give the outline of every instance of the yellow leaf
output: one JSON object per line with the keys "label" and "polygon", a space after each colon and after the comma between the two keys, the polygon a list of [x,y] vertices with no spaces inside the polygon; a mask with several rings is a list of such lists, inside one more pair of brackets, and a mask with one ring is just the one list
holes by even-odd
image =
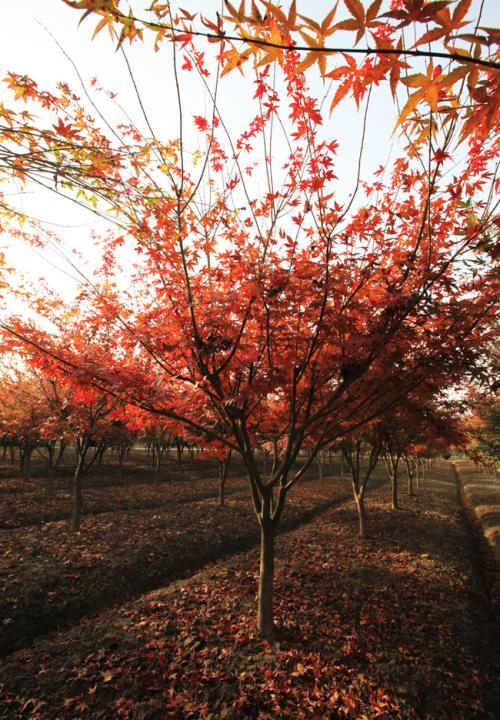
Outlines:
{"label": "yellow leaf", "polygon": [[318,41],[303,31],[299,31],[301,36],[305,41],[309,47],[313,48],[317,48],[318,46]]}
{"label": "yellow leaf", "polygon": [[278,45],[284,44],[282,36],[279,28],[276,22],[272,22],[270,23],[271,31],[271,36],[272,42]]}
{"label": "yellow leaf", "polygon": [[[282,56],[282,52],[279,48],[277,49],[270,49],[264,56],[260,58],[258,62],[255,63],[255,67],[260,67],[274,62]],[[239,68],[242,73],[241,67]]]}
{"label": "yellow leaf", "polygon": [[324,19],[321,25],[321,30],[324,34],[330,26],[336,14],[337,9],[338,5],[338,2],[336,2],[331,10]]}
{"label": "yellow leaf", "polygon": [[327,66],[326,62],[327,60],[327,54],[325,53],[320,53],[320,55],[318,61],[318,66],[321,76],[324,77],[326,73]]}
{"label": "yellow leaf", "polygon": [[446,45],[446,49],[451,53],[464,56],[464,58],[471,57],[471,53],[467,50],[466,49],[450,45]]}
{"label": "yellow leaf", "polygon": [[320,59],[322,53],[312,51],[308,52],[304,60],[300,63],[296,69],[296,73],[302,73]]}
{"label": "yellow leaf", "polygon": [[413,47],[418,47],[418,46],[438,39],[442,37],[445,33],[444,29],[440,28],[435,28],[428,31],[415,43]]}
{"label": "yellow leaf", "polygon": [[426,96],[426,100],[433,111],[437,111],[438,107],[438,88],[435,83],[431,83],[427,89]]}
{"label": "yellow leaf", "polygon": [[254,0],[252,0],[252,17],[258,24],[262,24],[263,19],[257,6]]}
{"label": "yellow leaf", "polygon": [[100,31],[107,25],[112,39],[114,39],[113,25],[113,21],[111,17],[104,16],[99,22],[95,28],[94,32],[92,36],[92,41]]}
{"label": "yellow leaf", "polygon": [[229,1],[230,0],[225,0],[225,5],[230,14],[232,19],[237,21],[241,21],[241,17],[237,10],[235,8]]}
{"label": "yellow leaf", "polygon": [[248,53],[240,53],[235,49],[227,53],[226,60],[224,67],[222,71],[221,76],[227,74],[236,68],[241,70],[241,66],[248,58]]}
{"label": "yellow leaf", "polygon": [[465,66],[461,66],[453,71],[447,75],[440,75],[440,86],[443,88],[448,88],[452,87],[455,83],[463,79],[470,73],[471,69]]}
{"label": "yellow leaf", "polygon": [[413,74],[415,75],[410,75],[404,78],[402,78],[402,82],[409,87],[415,88],[424,86],[428,81],[427,75],[419,74]]}
{"label": "yellow leaf", "polygon": [[311,18],[308,17],[301,14],[299,14],[299,17],[303,20],[305,24],[308,28],[316,30],[319,34],[321,32],[321,28],[319,24]]}
{"label": "yellow leaf", "polygon": [[395,129],[405,121],[413,110],[416,108],[419,103],[425,96],[425,89],[421,89],[409,97],[398,119]]}
{"label": "yellow leaf", "polygon": [[281,23],[287,27],[287,17],[279,7],[271,3],[267,3],[266,8],[268,14],[270,13],[274,17]]}

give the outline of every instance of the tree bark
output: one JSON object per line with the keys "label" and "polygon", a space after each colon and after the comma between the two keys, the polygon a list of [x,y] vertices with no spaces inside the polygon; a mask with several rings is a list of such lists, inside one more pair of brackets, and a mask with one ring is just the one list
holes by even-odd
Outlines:
{"label": "tree bark", "polygon": [[398,500],[398,476],[397,469],[394,469],[391,475],[391,509],[395,510],[399,509]]}
{"label": "tree bark", "polygon": [[160,483],[160,458],[158,450],[157,452],[155,461],[154,472],[154,479],[155,487],[158,488]]}
{"label": "tree bark", "polygon": [[82,495],[81,474],[83,461],[83,457],[80,453],[79,456],[78,461],[73,480],[73,510],[71,528],[71,532],[77,532],[80,530],[82,506]]}
{"label": "tree bark", "polygon": [[30,478],[31,472],[31,462],[33,450],[32,446],[26,445],[21,455],[21,463],[22,477],[23,481],[28,482]]}
{"label": "tree bark", "polygon": [[182,460],[183,448],[181,444],[177,442],[176,447],[177,457],[178,463],[178,467],[181,468],[182,466]]}
{"label": "tree bark", "polygon": [[225,457],[221,460],[219,460],[219,506],[222,507],[225,505],[225,488],[228,472],[229,467],[231,460],[232,452],[230,448],[226,453]]}
{"label": "tree bark", "polygon": [[219,463],[219,496],[218,503],[221,508],[225,505],[225,491],[226,471],[225,462],[223,461]]}
{"label": "tree bark", "polygon": [[273,610],[273,590],[274,568],[274,529],[271,523],[261,522],[261,529],[260,568],[259,580],[257,625],[259,630],[264,636],[268,638],[272,637],[274,629]]}
{"label": "tree bark", "polygon": [[408,471],[408,495],[410,496],[414,496],[413,481],[413,473],[412,471]]}
{"label": "tree bark", "polygon": [[57,466],[64,461],[64,456],[67,444],[67,442],[61,439],[60,442],[59,446],[59,450],[55,464]]}
{"label": "tree bark", "polygon": [[405,461],[407,472],[407,486],[408,494],[410,497],[414,496],[414,481],[415,473],[417,465],[417,461],[409,457],[405,457]]}
{"label": "tree bark", "polygon": [[359,537],[362,539],[366,539],[367,535],[367,525],[365,504],[364,500],[364,496],[355,495],[355,497],[358,514],[359,526]]}

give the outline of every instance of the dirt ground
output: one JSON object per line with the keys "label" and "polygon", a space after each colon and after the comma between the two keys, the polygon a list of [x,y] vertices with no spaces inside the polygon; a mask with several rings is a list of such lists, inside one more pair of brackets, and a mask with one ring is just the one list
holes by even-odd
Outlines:
{"label": "dirt ground", "polygon": [[440,464],[414,498],[402,498],[402,510],[390,512],[387,486],[376,488],[368,496],[370,537],[366,542],[356,539],[356,517],[351,500],[340,501],[278,537],[275,603],[277,634],[273,642],[264,641],[255,630],[255,597],[259,555],[255,548],[208,566],[190,578],[178,580],[139,599],[88,618],[63,631],[38,639],[31,647],[12,654],[3,660],[0,718],[42,720],[78,718],[151,720],[167,718],[208,720],[287,719],[383,718],[390,720],[446,718],[450,720],[496,719],[497,715],[498,643],[483,568],[466,513],[460,502],[457,482],[448,463]]}

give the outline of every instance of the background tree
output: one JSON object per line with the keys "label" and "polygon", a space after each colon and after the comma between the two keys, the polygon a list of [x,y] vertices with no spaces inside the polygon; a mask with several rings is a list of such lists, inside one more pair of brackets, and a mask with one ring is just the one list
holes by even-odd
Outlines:
{"label": "background tree", "polygon": [[358,514],[359,526],[359,537],[365,539],[367,535],[367,527],[365,503],[365,497],[369,479],[377,464],[382,445],[382,436],[379,427],[375,426],[365,428],[351,437],[347,437],[341,440],[340,447],[351,473],[353,494]]}
{"label": "background tree", "polygon": [[497,394],[490,390],[481,392],[476,389],[470,393],[467,399],[467,404],[469,411],[465,421],[465,430],[469,437],[469,451],[474,457],[493,469],[496,477],[497,473],[497,465],[500,455],[500,405]]}

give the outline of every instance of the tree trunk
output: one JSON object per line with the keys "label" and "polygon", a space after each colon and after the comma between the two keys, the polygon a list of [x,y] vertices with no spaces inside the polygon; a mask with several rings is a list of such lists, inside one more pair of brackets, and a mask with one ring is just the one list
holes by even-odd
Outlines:
{"label": "tree trunk", "polygon": [[83,457],[80,453],[74,476],[73,483],[73,510],[71,528],[71,532],[78,532],[80,529],[82,506],[82,496],[81,473],[83,461]]}
{"label": "tree trunk", "polygon": [[64,456],[67,444],[65,440],[60,440],[59,449],[56,460],[55,461],[55,465],[57,466],[64,461]]}
{"label": "tree trunk", "polygon": [[409,470],[408,471],[408,495],[410,496],[414,496],[413,481],[413,471]]}
{"label": "tree trunk", "polygon": [[397,469],[394,469],[391,475],[391,507],[394,511],[399,508],[398,503],[398,476]]}
{"label": "tree trunk", "polygon": [[31,470],[31,462],[33,449],[26,445],[22,454],[22,459],[21,463],[22,471],[22,477],[23,481],[27,482],[30,480]]}
{"label": "tree trunk", "polygon": [[365,507],[364,496],[356,495],[355,498],[358,513],[359,527],[359,537],[362,539],[366,539],[367,535],[367,530],[366,511]]}
{"label": "tree trunk", "polygon": [[154,471],[154,479],[155,487],[158,488],[160,483],[160,456],[158,451],[157,450]]}
{"label": "tree trunk", "polygon": [[[123,484],[124,478],[124,474],[123,470],[124,462],[126,454],[126,449],[122,447],[118,447],[118,453],[119,473],[120,483]],[[128,489],[128,473],[125,479],[125,485]]]}
{"label": "tree trunk", "polygon": [[226,472],[225,461],[219,463],[219,499],[218,503],[221,508],[225,505],[225,490]]}
{"label": "tree trunk", "polygon": [[261,525],[260,573],[259,576],[257,624],[259,630],[264,636],[268,638],[272,637],[274,629],[273,614],[273,590],[274,568],[274,529],[270,523],[264,522]]}
{"label": "tree trunk", "polygon": [[321,460],[319,461],[318,462],[318,475],[319,481],[322,481],[323,479],[323,461]]}

